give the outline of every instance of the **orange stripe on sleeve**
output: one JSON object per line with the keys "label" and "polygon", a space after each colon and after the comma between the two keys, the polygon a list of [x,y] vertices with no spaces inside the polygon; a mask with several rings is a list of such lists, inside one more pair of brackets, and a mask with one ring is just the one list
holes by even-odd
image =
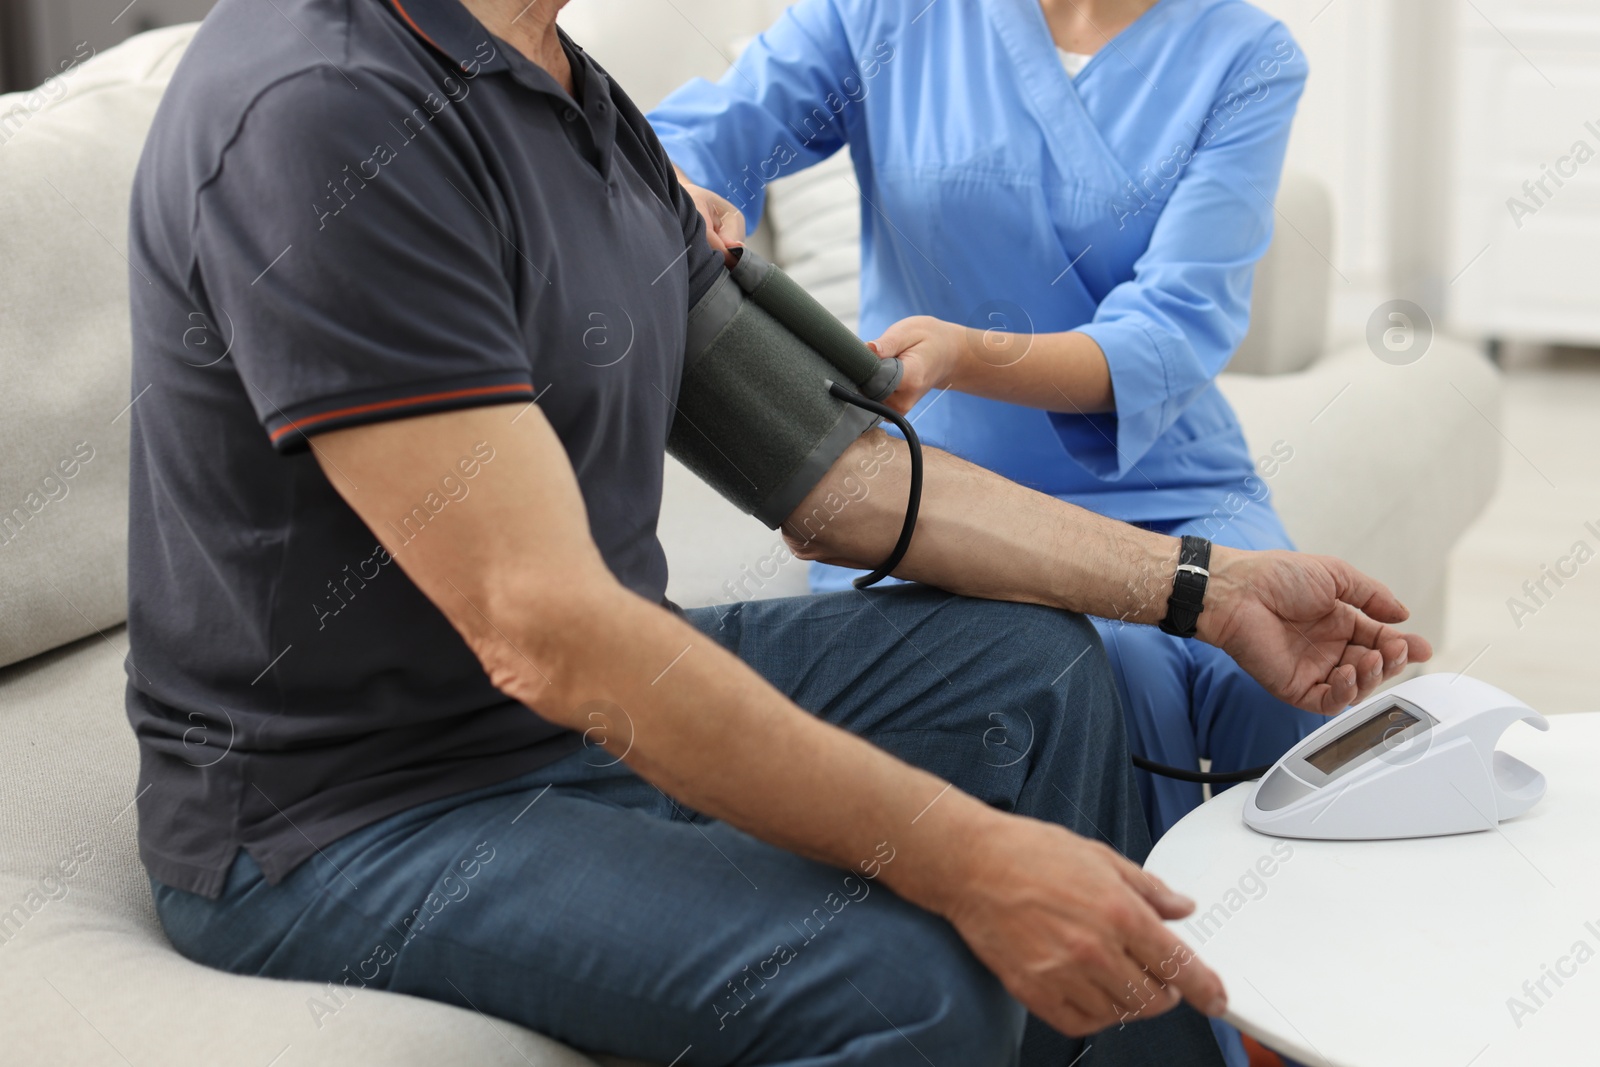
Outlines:
{"label": "orange stripe on sleeve", "polygon": [[312,415],[300,420],[292,420],[270,434],[270,440],[275,443],[285,434],[297,430],[302,432],[328,421],[349,416],[449,400],[480,396],[517,393],[532,394],[531,386],[524,384],[509,384],[461,389],[358,405]]}

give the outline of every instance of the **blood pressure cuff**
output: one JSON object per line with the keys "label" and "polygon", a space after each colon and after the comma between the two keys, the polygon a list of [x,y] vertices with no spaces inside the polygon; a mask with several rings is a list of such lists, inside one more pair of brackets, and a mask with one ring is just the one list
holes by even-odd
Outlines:
{"label": "blood pressure cuff", "polygon": [[668,451],[734,504],[773,528],[779,527],[858,436],[876,424],[880,416],[832,396],[829,385],[835,381],[874,401],[888,397],[898,385],[903,370],[898,359],[882,359],[777,267],[746,249],[733,270],[723,272],[689,313],[685,362],[675,420],[669,435]]}

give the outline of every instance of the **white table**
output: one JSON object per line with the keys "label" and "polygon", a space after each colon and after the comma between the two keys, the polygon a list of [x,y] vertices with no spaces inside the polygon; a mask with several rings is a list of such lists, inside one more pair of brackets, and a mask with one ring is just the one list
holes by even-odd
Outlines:
{"label": "white table", "polygon": [[1235,787],[1186,816],[1155,846],[1146,867],[1198,901],[1195,916],[1170,924],[1226,982],[1230,1021],[1266,1045],[1314,1067],[1526,1067],[1600,1063],[1600,714],[1554,716],[1549,734],[1518,723],[1505,733],[1499,746],[1545,772],[1549,790],[1537,807],[1493,831],[1443,838],[1380,842],[1283,841],[1250,831],[1240,818],[1250,785]]}

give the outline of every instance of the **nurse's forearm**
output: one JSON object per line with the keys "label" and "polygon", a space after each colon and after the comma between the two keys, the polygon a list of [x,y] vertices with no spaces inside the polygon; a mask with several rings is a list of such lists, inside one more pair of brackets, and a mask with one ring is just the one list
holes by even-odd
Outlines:
{"label": "nurse's forearm", "polygon": [[1047,410],[1084,413],[1114,411],[1113,385],[1105,353],[1090,336],[1077,332],[1024,334],[955,326],[959,332],[958,356],[948,387],[974,395]]}
{"label": "nurse's forearm", "polygon": [[[1129,622],[1156,623],[1164,616],[1178,555],[1179,541],[1106,518],[1022,486],[937,449],[925,448],[925,477],[920,513],[910,548],[894,575],[969,596],[1040,604]],[[791,516],[783,532],[798,556],[855,567],[873,567],[890,553],[901,526],[909,484],[909,460],[905,443],[878,430],[863,436]],[[1231,553],[1218,546],[1214,569]]]}

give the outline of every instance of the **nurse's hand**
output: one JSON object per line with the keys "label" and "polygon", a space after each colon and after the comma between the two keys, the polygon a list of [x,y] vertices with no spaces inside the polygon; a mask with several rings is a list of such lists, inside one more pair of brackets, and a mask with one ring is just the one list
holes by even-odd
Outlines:
{"label": "nurse's hand", "polygon": [[1214,546],[1204,610],[1199,618],[1197,637],[1226,651],[1265,688],[1284,701],[1311,712],[1331,715],[1366,697],[1410,663],[1427,661],[1432,655],[1431,645],[1419,635],[1403,633],[1393,626],[1408,619],[1408,611],[1387,587],[1337,558],[1282,551],[1247,552]]}
{"label": "nurse's hand", "polygon": [[681,169],[675,167],[680,183],[695,205],[705,222],[707,243],[714,250],[723,254],[726,266],[731,269],[737,262],[733,250],[742,247],[746,237],[746,222],[742,212],[721,196],[690,181]]}
{"label": "nurse's hand", "polygon": [[913,316],[896,322],[876,340],[867,344],[881,358],[901,358],[904,369],[902,379],[895,392],[885,401],[889,407],[903,414],[908,412],[930,389],[951,388],[966,346],[973,342],[969,335],[977,332],[930,316]]}

